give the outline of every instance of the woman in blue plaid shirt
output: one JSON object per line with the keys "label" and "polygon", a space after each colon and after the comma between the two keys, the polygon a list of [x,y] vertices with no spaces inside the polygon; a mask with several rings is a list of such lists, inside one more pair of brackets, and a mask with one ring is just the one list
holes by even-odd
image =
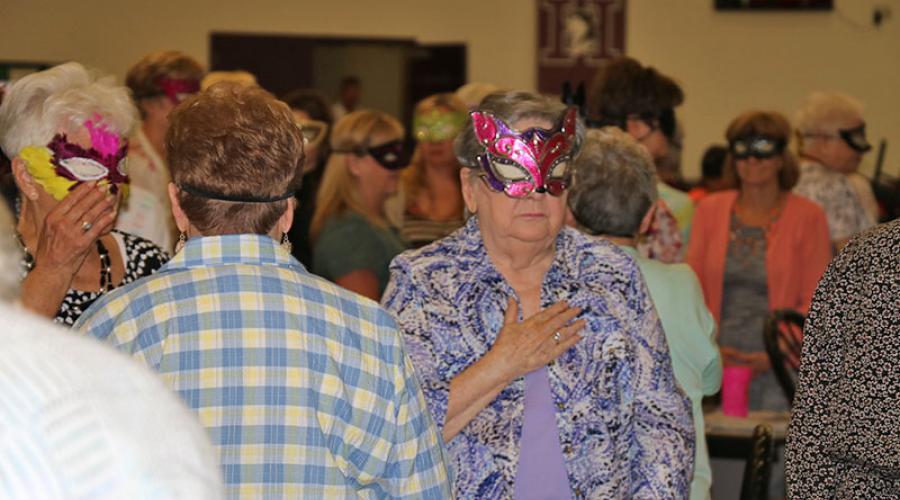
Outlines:
{"label": "woman in blue plaid shirt", "polygon": [[391,316],[375,303],[307,272],[291,255],[285,236],[292,222],[294,198],[303,160],[303,136],[288,107],[261,89],[223,82],[187,100],[173,112],[165,146],[173,181],[168,190],[183,244],[171,261],[154,276],[109,294],[83,315],[79,329],[108,342],[154,368],[197,414],[216,446],[230,498],[382,498],[389,497],[446,498],[450,493],[441,442]]}

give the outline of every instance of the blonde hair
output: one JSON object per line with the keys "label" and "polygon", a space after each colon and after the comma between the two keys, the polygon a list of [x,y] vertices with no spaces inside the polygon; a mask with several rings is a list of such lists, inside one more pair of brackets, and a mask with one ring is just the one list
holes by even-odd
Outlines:
{"label": "blonde hair", "polygon": [[498,92],[502,90],[499,86],[490,83],[476,82],[470,82],[458,88],[455,93],[458,98],[462,101],[468,110],[472,110],[478,107],[482,101],[487,95]]}
{"label": "blonde hair", "polygon": [[859,101],[845,94],[834,92],[814,92],[807,99],[803,106],[795,114],[794,124],[800,145],[800,150],[803,150],[805,138],[818,135],[836,135],[839,129],[854,125],[863,120],[863,106]]}
{"label": "blonde hair", "polygon": [[[425,184],[426,175],[425,160],[420,143],[416,147],[409,168],[404,171],[402,177],[402,182],[407,205],[413,204]],[[440,93],[428,97],[419,102],[415,109],[415,115],[422,115],[437,110],[466,113],[467,109],[465,103],[452,93]]]}
{"label": "blonde hair", "polygon": [[227,81],[249,86],[257,86],[258,84],[256,77],[252,74],[246,71],[240,70],[235,71],[213,71],[207,74],[201,81],[201,90],[205,90],[217,83]]}
{"label": "blonde hair", "polygon": [[372,147],[372,141],[375,136],[381,136],[388,140],[402,139],[405,130],[398,120],[385,112],[373,110],[360,110],[348,114],[337,122],[331,135],[331,147],[333,151],[326,165],[316,199],[316,207],[310,226],[310,238],[315,241],[329,219],[342,214],[350,210],[358,213],[377,226],[385,226],[387,223],[383,217],[371,213],[364,207],[359,199],[357,184],[349,169],[349,155],[358,153],[351,152]]}

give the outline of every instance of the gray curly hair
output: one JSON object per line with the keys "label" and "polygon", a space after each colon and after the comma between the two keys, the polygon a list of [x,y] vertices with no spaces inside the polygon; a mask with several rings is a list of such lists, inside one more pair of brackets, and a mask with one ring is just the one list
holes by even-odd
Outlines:
{"label": "gray curly hair", "polygon": [[658,197],[656,172],[653,161],[646,149],[624,131],[614,127],[607,127],[600,130],[588,130],[581,153],[575,161],[573,178],[569,190],[568,205],[573,215],[583,230],[594,235],[632,236],[638,232],[642,219]]}

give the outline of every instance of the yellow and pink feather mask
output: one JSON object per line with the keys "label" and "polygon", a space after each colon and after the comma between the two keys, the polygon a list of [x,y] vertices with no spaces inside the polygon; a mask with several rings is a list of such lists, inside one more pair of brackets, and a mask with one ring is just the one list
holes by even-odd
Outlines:
{"label": "yellow and pink feather mask", "polygon": [[116,194],[120,185],[126,190],[129,181],[126,170],[126,160],[128,141],[107,127],[98,115],[84,124],[90,135],[91,145],[88,149],[68,141],[65,133],[57,133],[46,146],[27,146],[20,151],[19,156],[25,163],[28,171],[37,183],[56,200],[61,201],[79,184],[84,182],[97,181],[99,185],[108,185],[111,193]]}

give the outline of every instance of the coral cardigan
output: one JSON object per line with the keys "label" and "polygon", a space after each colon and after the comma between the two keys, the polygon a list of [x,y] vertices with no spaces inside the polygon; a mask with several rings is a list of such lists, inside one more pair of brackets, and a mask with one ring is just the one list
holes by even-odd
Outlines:
{"label": "coral cardigan", "polygon": [[[825,213],[820,207],[808,199],[789,193],[786,204],[780,218],[771,225],[767,244],[765,261],[767,274],[769,309],[791,308],[806,313],[817,284],[832,257],[832,250]],[[721,314],[725,261],[729,242],[732,211],[739,191],[730,190],[709,195],[698,204],[694,217],[687,257],[687,262],[695,271],[701,283],[707,306],[718,324]]]}

